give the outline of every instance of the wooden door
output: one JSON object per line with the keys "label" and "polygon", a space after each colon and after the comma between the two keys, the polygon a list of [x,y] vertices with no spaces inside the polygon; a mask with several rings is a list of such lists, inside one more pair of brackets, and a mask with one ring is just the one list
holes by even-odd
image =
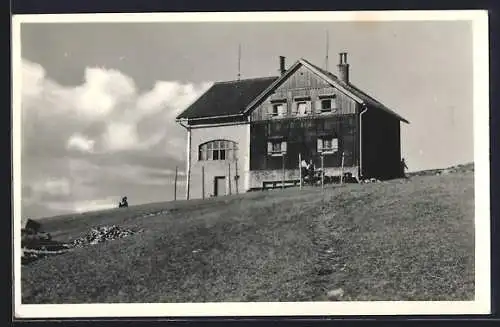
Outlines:
{"label": "wooden door", "polygon": [[226,195],[226,181],[225,176],[218,176],[214,178],[214,196],[222,196]]}

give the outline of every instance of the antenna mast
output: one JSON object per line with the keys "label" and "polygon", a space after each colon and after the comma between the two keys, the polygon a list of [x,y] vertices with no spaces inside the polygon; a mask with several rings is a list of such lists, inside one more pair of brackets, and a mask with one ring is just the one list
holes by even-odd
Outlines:
{"label": "antenna mast", "polygon": [[326,48],[325,65],[325,70],[328,71],[329,53],[329,38],[328,29],[326,32]]}
{"label": "antenna mast", "polygon": [[238,72],[237,79],[240,80],[241,76],[241,44],[238,44]]}

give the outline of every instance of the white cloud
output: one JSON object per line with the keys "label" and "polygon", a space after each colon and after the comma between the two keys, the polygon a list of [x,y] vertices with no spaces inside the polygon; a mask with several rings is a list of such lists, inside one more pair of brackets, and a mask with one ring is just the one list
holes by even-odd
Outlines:
{"label": "white cloud", "polygon": [[[107,180],[115,185],[105,185],[107,195],[116,195],[124,192],[120,188],[120,175],[127,175],[127,187],[146,185],[166,185],[169,179],[167,170],[175,167],[185,156],[185,132],[175,121],[175,116],[183,110],[212,84],[210,83],[191,84],[174,81],[157,81],[151,90],[140,91],[132,78],[117,70],[94,67],[85,69],[83,84],[75,86],[64,86],[49,78],[44,68],[38,64],[23,59],[22,66],[22,107],[23,185],[31,188],[30,198],[22,201],[34,206],[49,205],[39,199],[44,194],[66,198],[59,204],[54,204],[48,209],[55,211],[66,209],[71,210],[99,207],[94,200],[95,194],[103,194],[102,178],[108,176]],[[135,150],[145,162],[142,168],[140,159],[133,159],[132,169],[116,163],[117,156]],[[153,172],[146,165],[154,165],[154,160],[163,160],[166,166],[163,172]],[[106,168],[91,163],[98,156],[101,163],[115,162]],[[59,181],[45,181],[47,176],[58,176]],[[130,159],[130,153],[122,157]]]}
{"label": "white cloud", "polygon": [[43,84],[45,77],[45,71],[41,65],[27,61],[23,61],[22,70],[22,96],[23,102],[29,101],[31,97],[36,97],[41,95],[43,91]]}
{"label": "white cloud", "polygon": [[111,151],[124,150],[135,148],[139,145],[139,140],[135,126],[133,124],[118,122],[110,122],[107,127],[107,129],[103,137],[104,145],[106,149]]}
{"label": "white cloud", "polygon": [[77,150],[83,152],[85,152],[92,153],[94,149],[95,140],[92,140],[84,136],[77,133],[72,135],[69,139],[67,143],[67,147],[68,149]]}
{"label": "white cloud", "polygon": [[144,115],[157,113],[163,110],[167,110],[167,114],[168,118],[173,118],[190,104],[203,92],[212,84],[210,83],[203,83],[199,85],[187,84],[182,84],[178,82],[173,82],[157,81],[151,91],[144,93],[138,98],[137,107],[140,113]]}
{"label": "white cloud", "polygon": [[93,211],[109,209],[116,207],[119,200],[112,198],[108,198],[104,199],[87,200],[71,202],[48,202],[47,205],[51,210],[62,212],[72,212],[81,213],[89,211]]}
{"label": "white cloud", "polygon": [[[34,140],[39,139],[40,131],[35,131],[37,125],[41,129],[48,126],[60,125],[60,131],[51,130],[52,134],[60,132],[70,124],[72,129],[66,131],[66,135],[61,135],[61,145],[68,149],[73,148],[88,152],[92,149],[100,152],[139,149],[147,149],[158,144],[164,139],[181,138],[183,131],[174,121],[175,116],[184,109],[209,87],[212,83],[185,84],[174,81],[157,81],[151,91],[139,92],[132,78],[114,69],[94,68],[86,68],[84,75],[84,83],[75,87],[65,87],[48,78],[42,65],[23,60],[23,76],[22,99],[23,123],[30,127],[24,132],[35,135]],[[77,137],[83,130],[99,123],[106,124],[100,135],[89,136],[94,142],[84,141],[82,137]],[[139,133],[137,126],[146,118],[155,122],[155,129],[146,129]]]}
{"label": "white cloud", "polygon": [[40,180],[35,182],[30,185],[32,190],[34,194],[46,194],[54,196],[66,196],[71,194],[71,188],[69,180],[66,178],[52,178],[50,179]]}
{"label": "white cloud", "polygon": [[78,112],[91,117],[104,117],[108,115],[119,108],[119,105],[123,105],[132,100],[136,93],[136,86],[132,79],[116,70],[99,68],[87,68],[85,72],[85,84],[74,89],[75,97],[75,108]]}

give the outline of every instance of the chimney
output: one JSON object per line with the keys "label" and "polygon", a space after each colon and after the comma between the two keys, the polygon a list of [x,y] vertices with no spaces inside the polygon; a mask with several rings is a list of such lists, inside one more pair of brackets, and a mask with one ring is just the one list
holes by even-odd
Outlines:
{"label": "chimney", "polygon": [[346,83],[349,83],[349,65],[347,62],[347,52],[343,52],[339,53],[339,58],[340,60],[338,65],[337,66],[340,80]]}
{"label": "chimney", "polygon": [[281,56],[279,57],[280,61],[280,74],[282,75],[286,72],[285,65],[285,57],[283,56]]}

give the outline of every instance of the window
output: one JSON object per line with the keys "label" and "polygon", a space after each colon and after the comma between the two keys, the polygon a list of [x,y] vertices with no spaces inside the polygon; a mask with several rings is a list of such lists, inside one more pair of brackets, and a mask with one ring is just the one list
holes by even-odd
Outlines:
{"label": "window", "polygon": [[283,111],[284,105],[282,104],[274,104],[273,107],[272,116],[279,116],[283,115]]}
{"label": "window", "polygon": [[287,111],[286,100],[273,100],[269,108],[269,113],[268,111],[269,116],[274,117],[276,117],[285,116]]}
{"label": "window", "polygon": [[268,155],[277,156],[282,156],[287,150],[287,145],[286,141],[284,141],[280,139],[281,140],[272,140],[268,141]]}
{"label": "window", "polygon": [[336,97],[334,96],[329,96],[328,98],[324,98],[320,100],[320,111],[321,113],[328,112],[336,111],[337,107],[336,103]]}
{"label": "window", "polygon": [[330,111],[331,109],[332,100],[330,99],[323,99],[321,102],[321,110],[324,111]]}
{"label": "window", "polygon": [[294,102],[292,108],[292,114],[295,115],[307,115],[310,113],[311,109],[311,100],[310,96],[299,96],[301,97],[296,97],[294,98]]}
{"label": "window", "polygon": [[305,101],[299,101],[301,102],[297,102],[297,114],[300,115],[304,115],[308,114],[308,103]]}
{"label": "window", "polygon": [[332,154],[338,152],[338,140],[337,138],[327,137],[320,137],[317,142],[318,150],[319,153],[328,154]]}
{"label": "window", "polygon": [[203,161],[206,160],[237,160],[237,146],[235,142],[226,140],[215,140],[203,144],[199,146],[199,160]]}

